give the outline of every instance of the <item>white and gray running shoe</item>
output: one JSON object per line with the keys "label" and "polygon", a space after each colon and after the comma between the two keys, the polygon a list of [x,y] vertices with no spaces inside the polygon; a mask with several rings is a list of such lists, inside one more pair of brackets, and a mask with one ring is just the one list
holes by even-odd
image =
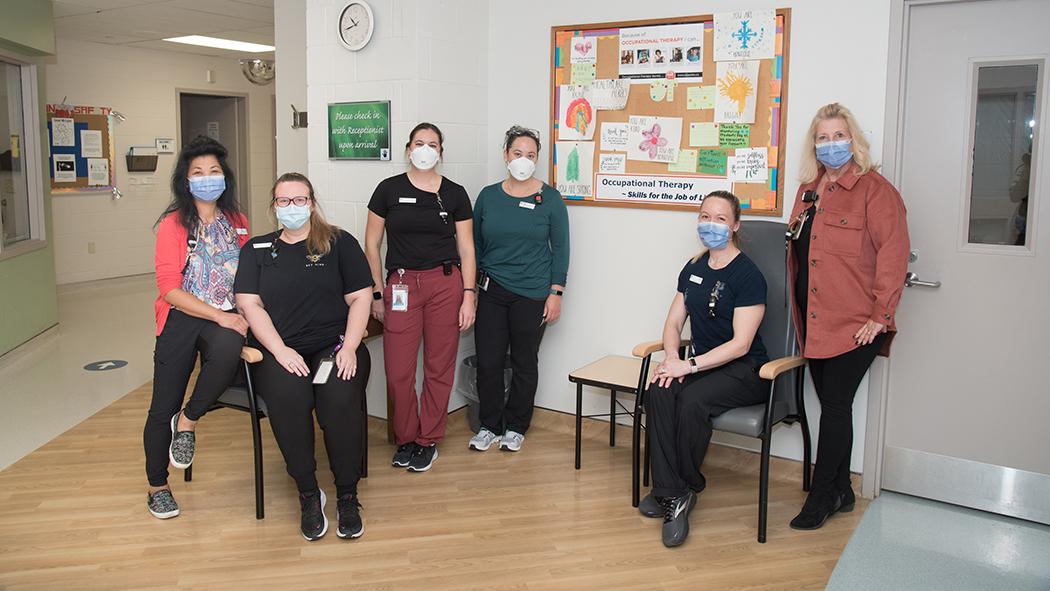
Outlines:
{"label": "white and gray running shoe", "polygon": [[508,430],[503,435],[500,439],[500,450],[516,452],[520,450],[523,444],[526,435],[517,432]]}
{"label": "white and gray running shoe", "polygon": [[186,469],[192,464],[195,452],[195,433],[192,431],[177,431],[177,427],[178,419],[181,414],[181,411],[173,416],[171,420],[171,426],[172,436],[169,448],[169,458],[173,466],[179,469]]}
{"label": "white and gray running shoe", "polygon": [[164,489],[152,494],[147,493],[147,506],[150,513],[155,517],[159,519],[169,519],[179,515],[179,508],[170,490]]}
{"label": "white and gray running shoe", "polygon": [[490,448],[493,443],[499,443],[501,438],[497,435],[482,426],[479,432],[470,439],[468,446],[468,448],[478,451],[485,451]]}

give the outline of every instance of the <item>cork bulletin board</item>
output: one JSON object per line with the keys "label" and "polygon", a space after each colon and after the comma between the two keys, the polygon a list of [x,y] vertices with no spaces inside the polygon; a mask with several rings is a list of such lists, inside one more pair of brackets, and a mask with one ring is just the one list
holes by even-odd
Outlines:
{"label": "cork bulletin board", "polygon": [[50,188],[53,193],[96,191],[111,191],[115,184],[115,177],[112,110],[104,107],[62,105],[47,104],[47,114]]}
{"label": "cork bulletin board", "polygon": [[784,140],[790,23],[790,9],[768,9],[686,17],[551,27],[550,135],[554,148],[550,153],[550,184],[559,188],[569,205],[695,210],[708,192],[727,189],[738,196],[746,214],[780,216],[783,210]]}

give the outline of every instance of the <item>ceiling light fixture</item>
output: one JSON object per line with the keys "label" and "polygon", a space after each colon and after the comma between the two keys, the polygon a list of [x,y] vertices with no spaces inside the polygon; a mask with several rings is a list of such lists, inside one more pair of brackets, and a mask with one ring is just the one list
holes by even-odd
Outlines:
{"label": "ceiling light fixture", "polygon": [[251,43],[226,39],[196,35],[167,38],[164,41],[200,46],[254,53],[272,52],[276,49],[274,46]]}

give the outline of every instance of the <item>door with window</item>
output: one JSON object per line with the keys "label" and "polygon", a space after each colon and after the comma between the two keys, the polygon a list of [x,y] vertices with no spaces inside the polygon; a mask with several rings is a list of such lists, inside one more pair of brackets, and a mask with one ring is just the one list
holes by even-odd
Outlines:
{"label": "door with window", "polygon": [[1041,123],[1047,111],[1047,68],[1050,63],[1050,38],[1044,29],[1050,20],[1050,6],[1043,0],[1002,0],[994,1],[906,3],[900,129],[896,177],[908,208],[913,260],[897,320],[901,333],[894,343],[889,376],[882,468],[882,488],[1043,522],[1050,524],[1050,379],[1050,207],[1050,162]]}

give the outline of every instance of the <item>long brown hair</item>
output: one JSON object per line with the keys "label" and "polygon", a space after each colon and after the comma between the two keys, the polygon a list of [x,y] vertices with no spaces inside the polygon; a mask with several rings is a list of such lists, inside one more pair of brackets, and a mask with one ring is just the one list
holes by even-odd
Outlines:
{"label": "long brown hair", "polygon": [[297,172],[289,172],[281,175],[276,181],[271,190],[271,213],[275,214],[276,210],[275,195],[277,186],[285,182],[298,182],[307,186],[311,203],[310,228],[307,239],[307,252],[312,255],[326,255],[330,252],[332,243],[338,238],[339,227],[331,224],[326,221],[316,197],[313,185],[305,175]]}
{"label": "long brown hair", "polygon": [[[717,190],[711,192],[704,197],[704,201],[710,198],[717,198],[725,200],[730,203],[733,213],[733,225],[739,221],[741,213],[741,205],[738,197],[728,191]],[[732,243],[736,248],[741,249],[742,245],[739,231],[733,231],[731,238]],[[693,263],[697,262],[708,250],[705,245],[692,259]]]}

